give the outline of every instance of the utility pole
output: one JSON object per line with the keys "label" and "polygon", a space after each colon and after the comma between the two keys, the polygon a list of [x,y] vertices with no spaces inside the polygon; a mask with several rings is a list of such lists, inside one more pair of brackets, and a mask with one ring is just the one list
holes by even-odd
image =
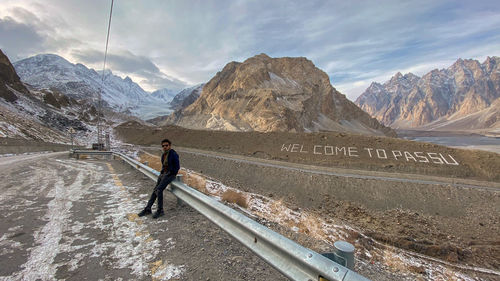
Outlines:
{"label": "utility pole", "polygon": [[102,99],[101,94],[102,88],[99,88],[98,96],[97,115],[97,142],[99,146],[103,143],[101,138],[102,134],[101,120],[102,106]]}
{"label": "utility pole", "polygon": [[73,139],[74,135],[76,132],[73,127],[70,127],[68,131],[70,135],[71,139],[71,149],[75,148],[74,147]]}
{"label": "utility pole", "polygon": [[102,74],[102,84],[100,88],[99,89],[98,95],[97,124],[97,144],[92,148],[97,147],[94,149],[103,150],[104,148],[104,144],[102,138],[101,140],[102,134],[101,120],[102,108],[102,87],[104,84],[105,72],[106,62],[108,47],[110,30],[114,0],[112,0],[111,5],[108,25],[107,34],[106,44],[105,48],[104,59]]}

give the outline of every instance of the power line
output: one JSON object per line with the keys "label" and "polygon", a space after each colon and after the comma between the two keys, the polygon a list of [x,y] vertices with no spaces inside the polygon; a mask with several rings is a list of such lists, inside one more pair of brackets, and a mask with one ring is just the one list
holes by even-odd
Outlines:
{"label": "power line", "polygon": [[114,0],[112,0],[111,3],[110,13],[109,18],[107,32],[107,36],[105,48],[104,61],[103,66],[102,77],[101,88],[99,89],[98,98],[98,105],[97,132],[97,141],[99,147],[102,143],[101,138],[102,131],[101,124],[102,102],[101,92],[102,90],[102,86],[104,82],[104,78],[105,72],[106,63],[108,47],[109,40],[110,30],[112,15]]}
{"label": "power line", "polygon": [[114,0],[112,0],[111,3],[111,5],[109,19],[107,32],[107,36],[105,50],[104,62],[103,67],[102,79],[104,82],[104,71],[105,69],[107,56],[108,46],[110,31],[111,22],[112,16],[113,6]]}

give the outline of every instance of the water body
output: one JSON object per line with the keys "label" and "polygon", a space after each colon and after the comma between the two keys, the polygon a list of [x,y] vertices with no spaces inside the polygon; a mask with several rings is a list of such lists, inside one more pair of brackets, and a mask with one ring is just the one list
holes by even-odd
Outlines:
{"label": "water body", "polygon": [[425,142],[437,144],[451,147],[469,149],[476,149],[490,151],[500,153],[500,137],[490,137],[475,135],[470,136],[427,136],[405,137],[405,139],[417,141],[421,142]]}

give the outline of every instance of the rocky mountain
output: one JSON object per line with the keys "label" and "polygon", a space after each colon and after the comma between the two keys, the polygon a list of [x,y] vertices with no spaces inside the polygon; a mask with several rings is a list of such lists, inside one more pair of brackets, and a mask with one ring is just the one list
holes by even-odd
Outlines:
{"label": "rocky mountain", "polygon": [[172,109],[177,110],[182,109],[190,105],[196,101],[199,97],[205,84],[206,83],[202,83],[189,88],[187,88],[181,91],[174,97],[170,103],[172,108]]}
{"label": "rocky mountain", "polygon": [[104,76],[100,73],[81,64],[73,64],[59,56],[51,54],[42,54],[15,62],[14,66],[22,81],[39,90],[55,90],[78,100],[87,100],[96,103],[100,90],[102,97],[103,103],[113,110],[132,114],[144,118],[151,118],[160,115],[170,114],[172,111],[167,103],[159,93],[156,97],[145,91],[129,77],[124,78],[114,75],[110,70],[106,70]]}
{"label": "rocky mountain", "polygon": [[[96,141],[96,131],[97,109],[92,105],[83,100],[77,100],[54,89],[35,90],[23,84],[9,60],[0,50],[0,137],[43,141],[57,143],[70,143],[69,129],[73,128],[75,132],[75,144],[87,145]],[[119,123],[133,119],[125,115],[106,110],[102,118],[104,127],[109,127],[116,123]]]}
{"label": "rocky mountain", "polygon": [[0,95],[5,101],[10,102],[15,102],[18,98],[14,92],[17,91],[23,93],[28,93],[28,91],[24,85],[21,81],[14,68],[10,61],[4,53],[0,49]]}
{"label": "rocky mountain", "polygon": [[238,131],[259,131],[263,132],[276,131],[302,132],[323,131],[342,131],[368,134],[393,135],[393,131],[381,125],[332,87],[327,74],[315,67],[313,63],[305,58],[271,58],[263,53],[248,59],[242,63],[236,62],[229,63],[204,86],[201,95],[194,103],[183,109],[175,111],[164,123],[179,125],[187,128]]}
{"label": "rocky mountain", "polygon": [[383,124],[395,128],[407,129],[411,128],[431,130],[466,130],[489,129],[500,129],[500,61],[500,57],[488,57],[483,63],[473,60],[466,60],[460,59],[447,69],[433,70],[421,77],[410,73],[403,75],[399,72],[383,85],[375,82],[356,100],[356,104]]}

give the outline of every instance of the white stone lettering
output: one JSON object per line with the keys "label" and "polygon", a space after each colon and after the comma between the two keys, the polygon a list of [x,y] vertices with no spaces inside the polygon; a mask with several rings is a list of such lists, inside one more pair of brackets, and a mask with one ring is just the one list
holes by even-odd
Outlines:
{"label": "white stone lettering", "polygon": [[348,153],[350,157],[359,157],[358,153],[357,155],[358,152],[356,147],[348,147]]}
{"label": "white stone lettering", "polygon": [[392,153],[396,161],[397,159],[398,161],[398,157],[402,157],[402,155],[401,151],[394,151],[393,149]]}
{"label": "white stone lettering", "polygon": [[286,144],[283,144],[281,150],[282,151],[288,151],[286,152],[290,151],[291,144],[290,144],[287,146],[284,145]]}
{"label": "white stone lettering", "polygon": [[[379,159],[387,159],[387,155],[385,150],[383,149],[376,149],[376,152]],[[380,152],[382,152],[382,156],[381,157]]]}
{"label": "white stone lettering", "polygon": [[420,161],[418,162],[429,163],[429,159],[424,155],[421,155],[425,152],[414,152],[415,156],[420,159],[422,160],[418,160]]}
{"label": "white stone lettering", "polygon": [[364,150],[367,150],[369,154],[369,157],[372,158],[372,153],[370,152],[374,149],[372,148],[364,148]]}
{"label": "white stone lettering", "polygon": [[452,155],[435,152],[424,152],[420,151],[414,152],[410,151],[392,150],[387,151],[381,148],[365,148],[361,151],[356,147],[350,147],[327,145],[312,145],[312,149],[308,148],[307,144],[291,143],[293,144],[282,144],[281,149],[282,152],[302,153],[304,154],[311,153],[315,155],[322,155],[329,156],[342,155],[350,157],[373,158],[375,154],[378,159],[385,160],[389,159],[388,153],[392,154],[391,159],[394,158],[395,160],[404,159],[408,162],[430,163],[442,165],[449,165],[458,166],[459,164],[457,160]]}
{"label": "white stone lettering", "polygon": [[325,146],[324,149],[324,154],[327,155],[334,155],[334,151],[333,146]]}
{"label": "white stone lettering", "polygon": [[457,161],[450,155],[448,153],[448,157],[449,156],[452,161],[453,159],[453,163],[448,162],[444,156],[440,153],[439,154],[446,164],[451,165],[459,165]]}
{"label": "white stone lettering", "polygon": [[321,148],[323,146],[319,145],[314,145],[313,152],[314,154],[318,154],[321,155],[322,153],[321,152],[317,152],[317,148]]}
{"label": "white stone lettering", "polygon": [[429,152],[426,154],[428,155],[430,159],[435,160],[437,161],[433,161],[433,163],[440,164],[444,164],[443,160],[439,157],[438,158],[437,153]]}
{"label": "white stone lettering", "polygon": [[346,151],[345,147],[341,147],[340,149],[337,147],[335,147],[335,151],[337,156],[339,151],[341,151],[339,152],[343,151],[343,153],[345,156],[346,154],[347,156]]}
{"label": "white stone lettering", "polygon": [[410,160],[408,159],[411,159],[415,162],[417,162],[416,158],[409,152],[405,151],[404,150],[404,154],[407,162]]}

